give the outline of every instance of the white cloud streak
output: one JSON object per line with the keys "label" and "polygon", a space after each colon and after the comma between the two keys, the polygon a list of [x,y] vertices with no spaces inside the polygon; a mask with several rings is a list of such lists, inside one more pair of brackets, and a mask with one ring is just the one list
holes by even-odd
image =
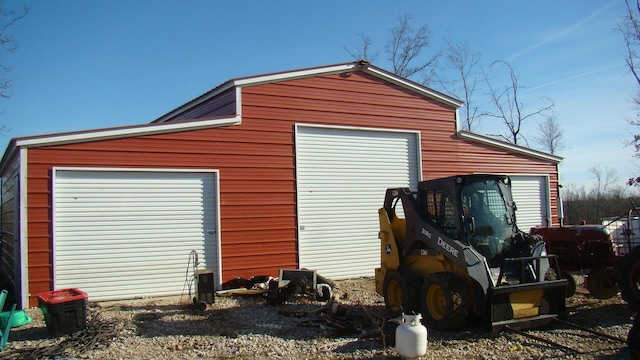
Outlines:
{"label": "white cloud streak", "polygon": [[532,91],[549,86],[575,79],[594,74],[621,67],[625,67],[627,65],[624,63],[619,63],[617,64],[611,65],[597,69],[592,70],[572,75],[559,79],[545,83],[534,86],[529,88],[523,89],[522,93]]}
{"label": "white cloud streak", "polygon": [[617,3],[612,1],[608,4],[602,7],[583,19],[568,28],[557,33],[530,46],[507,58],[507,61],[512,61],[542,46],[548,43],[559,39],[576,30],[589,21],[593,19]]}

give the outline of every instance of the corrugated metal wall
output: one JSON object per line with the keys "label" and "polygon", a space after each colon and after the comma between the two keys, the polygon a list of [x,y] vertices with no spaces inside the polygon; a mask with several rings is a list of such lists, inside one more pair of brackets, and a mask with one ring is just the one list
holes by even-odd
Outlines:
{"label": "corrugated metal wall", "polygon": [[1,203],[0,213],[1,219],[0,223],[2,255],[2,259],[1,270],[3,279],[8,281],[20,290],[19,271],[20,260],[18,254],[20,245],[19,210],[20,201],[19,194],[19,175],[20,157],[18,153],[10,162],[4,172],[1,182]]}
{"label": "corrugated metal wall", "polygon": [[243,130],[241,126],[69,145],[29,149],[29,198],[30,288],[32,306],[37,293],[50,290],[52,285],[51,242],[50,173],[52,166],[64,166],[161,168],[220,169],[221,242],[222,251],[223,281],[236,276],[249,276],[263,273],[275,275],[280,267],[295,268],[297,264],[295,234],[294,168],[292,151],[293,141],[291,132],[273,131],[256,132]]}
{"label": "corrugated metal wall", "polygon": [[[399,129],[421,131],[423,179],[470,172],[551,173],[552,189],[557,181],[556,166],[455,139],[455,110],[436,101],[428,99],[372,76],[361,73],[345,73],[242,88],[242,124],[230,127],[57,146],[30,149],[28,166],[29,238],[29,290],[33,306],[35,293],[51,290],[51,170],[54,166],[129,167],[220,169],[221,242],[223,281],[237,276],[276,275],[279,268],[297,268],[294,137],[294,124],[305,123]],[[551,209],[555,212],[555,198]]]}

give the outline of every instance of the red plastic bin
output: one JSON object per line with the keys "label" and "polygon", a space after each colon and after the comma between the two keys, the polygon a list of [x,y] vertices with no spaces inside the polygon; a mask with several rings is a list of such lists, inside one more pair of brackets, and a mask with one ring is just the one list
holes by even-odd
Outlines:
{"label": "red plastic bin", "polygon": [[41,293],[37,295],[39,307],[43,313],[45,322],[48,330],[54,336],[58,336],[72,333],[86,328],[86,310],[88,299],[88,295],[80,290],[75,288],[70,288]]}
{"label": "red plastic bin", "polygon": [[88,295],[82,291],[76,288],[69,288],[67,289],[56,290],[54,291],[41,293],[37,294],[39,305],[45,304],[50,305],[66,302],[87,299]]}

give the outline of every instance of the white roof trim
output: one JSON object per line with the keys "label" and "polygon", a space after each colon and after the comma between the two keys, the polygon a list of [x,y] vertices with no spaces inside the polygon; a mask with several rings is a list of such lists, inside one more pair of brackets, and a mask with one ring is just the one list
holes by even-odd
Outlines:
{"label": "white roof trim", "polygon": [[456,108],[460,108],[463,104],[461,100],[445,95],[434,90],[371,65],[365,61],[356,61],[356,62],[316,68],[297,70],[286,72],[244,78],[233,80],[232,84],[239,87],[296,79],[321,75],[326,75],[361,70],[378,78],[382,78],[398,85],[426,96],[448,104]]}
{"label": "white roof trim", "polygon": [[[196,107],[205,102],[232,88],[240,88],[244,86],[249,86],[269,83],[321,75],[340,73],[348,71],[352,71],[359,65],[356,63],[350,63],[331,66],[297,70],[285,72],[276,73],[233,79],[186,103],[174,109],[152,122],[154,123],[160,123],[169,121],[172,117]],[[241,99],[240,92],[236,93],[236,114],[241,114]]]}
{"label": "white roof trim", "polygon": [[235,86],[241,87],[281,81],[315,76],[339,73],[349,71],[353,71],[358,65],[358,63],[351,63],[347,64],[343,64],[324,67],[305,69],[290,71],[286,72],[262,75],[236,79],[232,81]]}
{"label": "white roof trim", "polygon": [[431,98],[448,104],[458,109],[465,103],[458,99],[446,95],[429,88],[393,74],[376,67],[371,66],[363,70],[380,78],[384,78],[403,87],[424,95]]}
{"label": "white roof trim", "polygon": [[228,118],[222,118],[206,120],[199,120],[184,122],[163,123],[159,124],[155,123],[136,127],[115,128],[67,134],[62,134],[20,139],[16,139],[16,147],[28,147],[59,145],[73,143],[101,140],[167,133],[173,132],[194,130],[213,127],[218,127],[236,125],[241,124],[241,118],[238,116]]}
{"label": "white roof trim", "polygon": [[[372,65],[368,61],[360,60],[350,63],[333,65],[274,73],[233,79],[186,103],[172,110],[166,114],[153,121],[155,123],[168,121],[172,117],[195,107],[222,93],[230,88],[241,88],[247,86],[251,86],[318,76],[336,74],[361,70],[362,71],[430,98],[452,106],[457,109],[463,105],[463,101],[435,90],[401,77]],[[240,102],[236,102],[236,114],[241,113]]]}
{"label": "white roof trim", "polygon": [[563,160],[563,157],[558,156],[533,149],[509,143],[481,135],[462,130],[457,132],[457,136],[463,139],[471,140],[518,153],[538,158],[543,160],[552,162],[558,164]]}
{"label": "white roof trim", "polygon": [[[254,76],[233,79],[186,103],[172,110],[166,114],[155,120],[151,123],[159,123],[169,121],[172,117],[196,107],[205,102],[232,88],[240,89],[244,86],[250,86],[302,78],[323,75],[353,71],[359,64],[353,63],[297,70]],[[241,100],[240,92],[236,93],[236,115],[241,113]]]}

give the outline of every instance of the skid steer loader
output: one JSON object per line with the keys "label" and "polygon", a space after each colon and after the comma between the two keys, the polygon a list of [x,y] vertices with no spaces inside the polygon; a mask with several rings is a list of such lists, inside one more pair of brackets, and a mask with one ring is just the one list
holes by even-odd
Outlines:
{"label": "skid steer loader", "polygon": [[558,318],[564,319],[566,315],[565,298],[566,280],[561,279],[555,255],[547,255],[544,243],[539,236],[526,234],[518,229],[515,218],[515,205],[511,197],[510,179],[506,176],[481,174],[457,176],[419,182],[417,194],[406,188],[387,189],[383,207],[379,211],[381,250],[381,266],[375,270],[376,291],[384,297],[386,310],[395,316],[404,313],[421,312],[426,326],[439,330],[451,330],[463,327],[471,316],[479,318],[495,333],[507,326],[520,329],[544,325]]}

